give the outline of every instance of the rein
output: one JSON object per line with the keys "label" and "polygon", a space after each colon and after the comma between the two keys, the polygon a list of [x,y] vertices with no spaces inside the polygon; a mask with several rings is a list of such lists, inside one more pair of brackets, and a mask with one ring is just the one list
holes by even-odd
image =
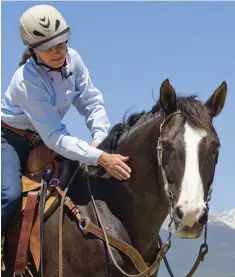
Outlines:
{"label": "rein", "polygon": [[138,277],[149,276],[155,273],[158,269],[160,265],[160,263],[162,259],[170,248],[170,243],[167,241],[163,244],[157,255],[155,262],[149,267],[148,268],[146,264],[147,269],[141,272],[137,267],[133,260],[132,260],[136,267],[141,273],[140,274],[132,275],[134,274],[129,274],[122,269],[118,264],[114,257],[112,249],[111,249],[109,240],[105,230],[99,214],[94,198],[92,194],[91,187],[89,182],[89,178],[87,166],[86,166],[85,170],[87,179],[87,182],[92,201],[94,209],[96,213],[97,218],[99,222],[104,235],[105,240],[108,251],[109,254],[112,260],[112,261],[118,270],[124,275],[128,277]]}
{"label": "rein", "polygon": [[[112,236],[107,234],[100,219],[99,213],[97,208],[92,193],[91,197],[98,220],[100,224],[101,228],[96,225],[92,223],[88,217],[83,217],[80,212],[76,205],[74,205],[70,198],[65,195],[67,192],[61,190],[57,183],[55,187],[57,191],[64,200],[64,203],[69,209],[76,217],[79,223],[79,227],[84,234],[85,235],[90,233],[101,239],[106,242],[107,248],[111,258],[115,266],[119,269],[121,273],[128,277],[140,277],[149,276],[155,273],[159,267],[161,261],[169,249],[171,244],[167,241],[163,244],[157,255],[155,262],[149,267],[147,265],[140,254],[134,247],[118,238]],[[140,274],[135,275],[131,275],[122,270],[117,263],[115,259],[110,245],[121,251],[130,258],[133,263]],[[59,277],[63,277],[62,252],[62,248],[61,237],[60,235],[59,252]],[[87,166],[85,166],[85,172],[87,179],[87,183],[91,194],[91,191]],[[62,221],[60,220],[59,233],[62,234]],[[62,212],[60,210],[60,219],[63,211],[63,201],[61,201]],[[68,182],[71,183],[71,180]]]}

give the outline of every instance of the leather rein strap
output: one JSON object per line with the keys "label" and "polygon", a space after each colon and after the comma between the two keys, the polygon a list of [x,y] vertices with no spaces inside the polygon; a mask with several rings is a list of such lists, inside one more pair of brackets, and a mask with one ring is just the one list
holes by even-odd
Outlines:
{"label": "leather rein strap", "polygon": [[[83,233],[86,234],[90,233],[94,235],[102,240],[106,242],[107,248],[111,258],[116,267],[127,277],[142,277],[152,275],[159,267],[161,261],[169,249],[171,244],[168,241],[163,244],[160,250],[157,255],[155,262],[149,267],[147,265],[138,251],[134,247],[120,239],[114,237],[110,235],[107,235],[105,230],[100,219],[97,208],[94,201],[92,194],[91,193],[92,200],[96,214],[98,218],[101,228],[92,223],[89,218],[82,216],[79,210],[76,205],[74,205],[70,198],[66,196],[67,190],[63,192],[57,184],[55,188],[62,198],[61,203],[59,226],[59,277],[63,277],[62,254],[62,224],[63,206],[64,203],[68,208],[76,217],[79,222],[79,226]],[[131,275],[122,270],[117,263],[111,250],[110,245],[118,249],[130,258],[133,263],[140,274],[135,275]],[[89,178],[87,168],[85,165],[85,171],[89,188],[90,190]],[[77,169],[74,174],[71,178],[69,182],[70,185],[76,175]]]}
{"label": "leather rein strap", "polygon": [[[110,246],[111,242],[111,241],[108,239],[113,237],[107,235],[102,223],[94,198],[91,191],[91,186],[90,186],[88,170],[87,166],[85,166],[86,178],[87,176],[87,182],[91,197],[94,209],[99,222],[101,227],[101,229],[96,226],[94,226],[97,231],[99,228],[99,232],[102,232],[102,239],[105,240],[108,251],[112,261],[118,270],[124,275],[128,277],[141,277],[153,275],[158,269],[161,261],[166,254],[170,247],[170,243],[171,242],[167,241],[163,244],[156,257],[156,259],[150,267],[147,266],[145,262],[137,250],[134,248],[135,249],[135,253],[138,253],[135,257],[131,257],[131,252],[129,251],[130,247],[133,248],[132,246],[126,243],[125,243],[127,247],[127,253],[125,253],[132,261],[136,268],[140,273],[138,274],[129,274],[126,272],[120,267],[115,259],[113,252]],[[89,232],[94,234],[97,235],[92,229],[90,226]],[[139,268],[137,262],[140,262],[140,260],[142,264],[142,268]],[[117,247],[122,251],[121,247]],[[122,245],[117,245],[120,246]]]}

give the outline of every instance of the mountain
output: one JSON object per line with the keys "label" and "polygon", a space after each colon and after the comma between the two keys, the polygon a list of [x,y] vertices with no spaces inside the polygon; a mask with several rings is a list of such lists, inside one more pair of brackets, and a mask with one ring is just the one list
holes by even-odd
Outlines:
{"label": "mountain", "polygon": [[231,210],[220,214],[210,214],[209,218],[209,222],[212,222],[213,224],[217,223],[218,224],[221,222],[229,226],[234,229],[235,229],[235,208]]}
{"label": "mountain", "polygon": [[[209,251],[204,260],[199,266],[193,277],[235,277],[235,209],[219,214],[209,213],[207,242],[209,247]],[[198,255],[199,249],[203,241],[203,234],[200,238],[193,240],[180,239],[174,232],[172,238],[172,244],[170,249],[167,254],[167,258],[175,277],[185,277],[191,269]],[[162,261],[158,277],[167,277],[169,276],[164,263]],[[168,220],[166,220],[160,233],[163,241],[167,238],[168,234],[167,229],[167,224]]]}

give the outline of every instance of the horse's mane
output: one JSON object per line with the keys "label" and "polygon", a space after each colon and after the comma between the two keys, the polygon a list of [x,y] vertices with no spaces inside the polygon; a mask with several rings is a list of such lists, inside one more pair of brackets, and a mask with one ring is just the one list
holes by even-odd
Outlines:
{"label": "horse's mane", "polygon": [[[115,153],[120,137],[126,132],[128,132],[134,127],[138,127],[157,114],[162,116],[164,113],[161,107],[159,99],[156,104],[152,108],[150,111],[143,111],[138,113],[134,113],[125,119],[124,116],[123,122],[115,125],[111,130],[109,134],[103,142],[99,146],[99,148],[104,150],[110,153]],[[197,99],[197,95],[192,95],[187,97],[177,96],[177,109],[182,111],[182,115],[189,124],[195,128],[209,130],[212,128],[212,124],[210,114],[208,109],[201,101]]]}

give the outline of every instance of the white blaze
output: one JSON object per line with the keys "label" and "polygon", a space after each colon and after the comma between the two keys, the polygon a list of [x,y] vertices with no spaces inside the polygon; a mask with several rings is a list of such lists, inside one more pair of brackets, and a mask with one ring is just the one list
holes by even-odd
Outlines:
{"label": "white blaze", "polygon": [[199,145],[202,139],[207,135],[206,131],[192,128],[187,122],[184,127],[185,127],[184,139],[185,145],[185,169],[184,174],[181,185],[181,191],[179,199],[178,204],[181,208],[184,214],[182,224],[183,226],[187,225],[191,227],[193,226],[204,207],[205,209],[204,197],[204,193],[203,186],[199,170]]}

